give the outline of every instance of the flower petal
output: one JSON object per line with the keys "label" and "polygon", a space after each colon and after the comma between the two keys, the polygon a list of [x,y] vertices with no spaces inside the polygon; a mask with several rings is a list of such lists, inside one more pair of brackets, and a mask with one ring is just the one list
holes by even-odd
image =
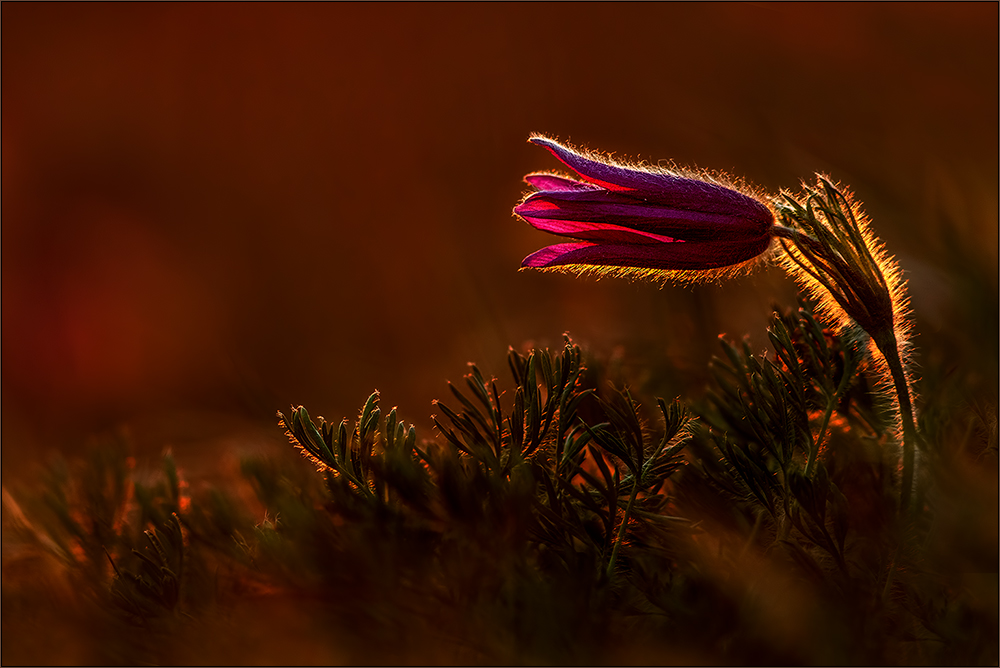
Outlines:
{"label": "flower petal", "polygon": [[618,191],[644,190],[658,188],[654,175],[608,164],[588,158],[546,137],[537,136],[529,139],[531,143],[545,147],[558,159],[590,182],[608,189]]}
{"label": "flower petal", "polygon": [[582,190],[584,191],[597,189],[593,185],[550,173],[532,173],[524,176],[524,181],[530,185],[541,191],[575,191]]}
{"label": "flower petal", "polygon": [[545,147],[558,159],[590,182],[616,192],[646,199],[653,199],[679,207],[715,213],[739,214],[749,209],[766,211],[767,207],[754,199],[741,193],[716,184],[660,172],[654,172],[620,166],[588,158],[546,137],[531,137],[530,142]]}
{"label": "flower petal", "polygon": [[587,265],[611,267],[628,267],[667,270],[702,270],[734,265],[752,259],[766,250],[770,242],[769,237],[752,242],[704,242],[700,241],[653,244],[598,244],[583,242],[552,245],[535,252],[522,260],[522,267],[542,268],[569,265]]}
{"label": "flower petal", "polygon": [[582,248],[595,247],[596,244],[584,242],[578,242],[576,243],[566,243],[549,246],[541,249],[524,258],[521,265],[523,267],[541,268],[565,264],[558,261],[560,257],[570,254],[574,251]]}
{"label": "flower petal", "polygon": [[[567,192],[545,191],[530,196],[513,210],[526,219],[569,220],[606,223],[653,233],[686,238],[714,238],[720,235],[759,236],[768,234],[773,223],[773,214],[765,207],[761,206],[761,210],[747,210],[741,215],[705,212],[654,204],[640,201],[603,190],[595,190],[587,192]],[[544,229],[530,220],[533,226]]]}
{"label": "flower petal", "polygon": [[646,244],[671,243],[678,241],[676,238],[607,223],[524,217],[528,222],[537,229],[553,234],[570,237],[577,239],[597,242]]}

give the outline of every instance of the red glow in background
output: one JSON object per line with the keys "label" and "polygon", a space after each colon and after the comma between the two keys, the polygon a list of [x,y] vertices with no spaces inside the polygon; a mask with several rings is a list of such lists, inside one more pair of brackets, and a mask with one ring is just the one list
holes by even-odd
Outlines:
{"label": "red glow in background", "polygon": [[[487,373],[504,377],[507,345],[559,345],[564,330],[603,358],[618,355],[634,381],[663,396],[698,393],[720,331],[766,346],[765,327],[773,305],[794,306],[795,286],[775,268],[723,286],[667,287],[611,280],[598,282],[517,270],[522,257],[551,241],[511,215],[527,172],[560,168],[548,153],[525,142],[532,131],[624,156],[725,170],[774,193],[822,171],[851,186],[909,277],[920,345],[947,342],[954,357],[922,363],[958,366],[992,339],[993,358],[975,358],[985,386],[996,387],[997,165],[997,4],[562,4],[396,5],[4,4],[2,8],[2,386],[4,482],[53,451],[74,452],[92,435],[127,425],[138,448],[154,453],[169,444],[213,457],[208,441],[226,434],[258,434],[271,447],[285,447],[273,412],[300,403],[335,420],[352,414],[374,388],[429,438],[431,402],[474,361]],[[992,301],[993,312],[968,306]]]}

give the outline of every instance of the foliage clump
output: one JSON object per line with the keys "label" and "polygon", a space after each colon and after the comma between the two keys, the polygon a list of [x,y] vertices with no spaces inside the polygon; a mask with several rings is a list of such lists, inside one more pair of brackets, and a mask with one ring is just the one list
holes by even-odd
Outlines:
{"label": "foliage clump", "polygon": [[[71,639],[86,663],[437,663],[988,664],[997,662],[996,541],[979,520],[984,502],[995,504],[996,438],[988,416],[924,407],[925,455],[914,512],[899,511],[900,451],[892,419],[872,389],[861,350],[816,322],[808,303],[771,321],[769,354],[724,341],[705,400],[686,408],[680,401],[640,402],[634,389],[614,388],[568,337],[561,350],[509,351],[510,385],[485,377],[475,366],[435,409],[436,439],[422,438],[372,393],[354,422],[314,418],[301,406],[280,417],[281,426],[307,462],[280,455],[244,459],[240,470],[253,502],[238,488],[202,488],[191,495],[171,456],[154,483],[138,481],[124,445],[101,448],[84,461],[52,467],[43,494],[20,505],[4,491],[4,532],[20,552],[5,555],[4,612],[80,630]],[[7,574],[29,563],[45,577],[16,583]],[[62,612],[40,613],[41,590]],[[265,634],[278,652],[263,652]]]}

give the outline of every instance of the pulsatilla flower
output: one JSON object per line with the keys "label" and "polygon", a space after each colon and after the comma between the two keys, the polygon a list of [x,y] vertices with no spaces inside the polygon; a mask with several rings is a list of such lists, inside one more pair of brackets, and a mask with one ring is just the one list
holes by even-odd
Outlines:
{"label": "pulsatilla flower", "polygon": [[537,229],[577,241],[548,246],[524,258],[521,267],[651,278],[693,280],[738,274],[770,249],[773,237],[774,217],[770,208],[754,196],[703,178],[655,167],[623,165],[598,156],[582,153],[543,136],[534,136],[528,141],[546,148],[579,176],[581,180],[551,173],[531,173],[524,180],[538,191],[527,196],[513,211]]}

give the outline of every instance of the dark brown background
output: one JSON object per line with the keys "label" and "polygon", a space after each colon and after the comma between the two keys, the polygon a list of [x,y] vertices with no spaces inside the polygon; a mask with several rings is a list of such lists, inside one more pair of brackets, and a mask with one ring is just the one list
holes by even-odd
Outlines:
{"label": "dark brown background", "polygon": [[428,437],[430,402],[474,360],[489,374],[503,375],[506,345],[557,345],[566,330],[601,358],[619,358],[634,382],[658,394],[698,393],[718,332],[751,338],[761,348],[772,304],[794,305],[794,286],[773,267],[730,285],[668,288],[516,271],[522,257],[550,240],[511,217],[527,171],[557,167],[548,153],[524,142],[534,130],[624,157],[670,160],[738,174],[773,192],[822,170],[853,187],[908,275],[923,349],[946,351],[922,364],[972,367],[995,389],[996,349],[998,74],[996,3],[794,5],[784,4],[108,5],[2,4],[2,388],[4,477],[53,451],[72,452],[93,435],[127,426],[137,447],[154,453],[166,445],[201,453],[220,438],[278,448],[273,411],[300,403],[331,418],[351,415],[375,387]]}

